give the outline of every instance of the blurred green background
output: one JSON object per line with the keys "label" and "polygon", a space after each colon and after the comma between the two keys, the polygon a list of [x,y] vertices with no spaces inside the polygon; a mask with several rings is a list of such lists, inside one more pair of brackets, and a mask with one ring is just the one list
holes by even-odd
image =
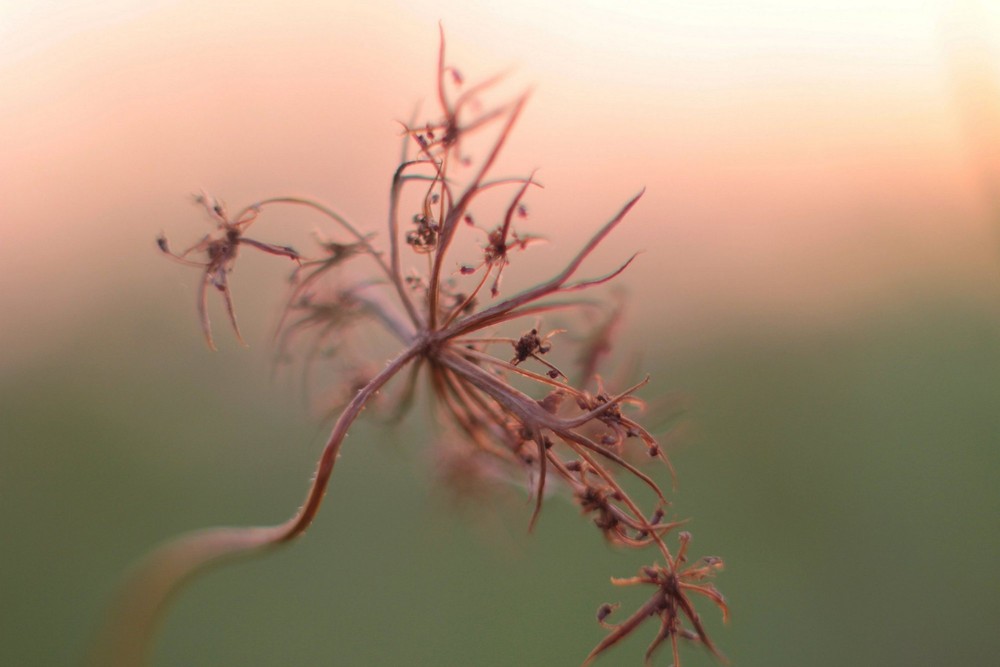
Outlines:
{"label": "blurred green background", "polygon": [[[720,646],[740,665],[988,665],[999,654],[1000,580],[990,567],[1000,545],[1000,500],[995,479],[1000,467],[1000,352],[997,318],[945,298],[900,304],[843,332],[789,337],[736,335],[697,352],[655,357],[652,394],[680,387],[690,393],[695,432],[672,453],[681,479],[675,506],[679,516],[692,516],[695,553],[724,555],[727,567],[717,582],[732,603],[733,623],[723,629],[713,609],[702,608]],[[231,349],[213,355],[198,346],[192,312],[148,304],[168,297],[155,291],[143,299],[106,306],[78,329],[71,343],[4,375],[0,389],[0,526],[5,536],[0,571],[0,665],[74,665],[122,571],[153,544],[179,532],[207,525],[279,522],[298,504],[323,436],[281,385],[269,385],[266,353]],[[602,601],[639,601],[608,583],[609,575],[629,576],[641,562],[637,555],[609,550],[570,504],[551,499],[533,536],[524,533],[530,509],[517,503],[483,514],[445,511],[419,452],[431,436],[418,419],[390,432],[366,423],[351,434],[320,518],[304,540],[285,550],[213,572],[185,591],[171,612],[156,651],[156,664],[576,665],[602,635],[592,615]],[[638,664],[652,626],[598,664]],[[713,664],[696,649],[684,664]]]}

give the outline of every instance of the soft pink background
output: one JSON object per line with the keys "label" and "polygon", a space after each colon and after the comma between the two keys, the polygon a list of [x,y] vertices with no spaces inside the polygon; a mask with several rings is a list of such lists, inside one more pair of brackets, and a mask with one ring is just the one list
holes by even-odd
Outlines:
{"label": "soft pink background", "polygon": [[[636,248],[645,253],[626,275],[641,333],[677,346],[704,340],[723,327],[837,327],[908,296],[940,291],[946,296],[1000,304],[997,267],[1000,227],[994,195],[1000,170],[999,8],[991,3],[884,1],[721,3],[655,2],[219,2],[108,2],[6,3],[0,6],[0,312],[6,313],[0,334],[6,364],[69,336],[97,301],[143,295],[154,281],[191,300],[197,277],[157,259],[151,239],[164,229],[179,246],[199,237],[206,225],[187,197],[202,187],[236,205],[274,194],[308,194],[335,204],[366,228],[382,230],[388,177],[397,155],[398,124],[422,97],[430,107],[439,18],[449,37],[449,59],[472,80],[512,66],[504,91],[533,87],[534,94],[498,171],[521,175],[536,167],[546,190],[531,197],[531,230],[559,240],[525,258],[523,273],[543,269],[644,185],[648,193],[625,227],[595,259],[594,272],[604,270]],[[267,241],[287,238],[277,225],[259,232]],[[236,298],[248,301],[237,280]]]}

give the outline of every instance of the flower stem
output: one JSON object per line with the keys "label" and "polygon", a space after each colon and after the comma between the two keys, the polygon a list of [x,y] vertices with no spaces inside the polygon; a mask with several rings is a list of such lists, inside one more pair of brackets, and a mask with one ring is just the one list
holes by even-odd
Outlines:
{"label": "flower stem", "polygon": [[162,545],[137,564],[122,587],[100,630],[88,661],[93,667],[135,667],[146,663],[158,623],[171,600],[186,582],[216,565],[287,543],[305,532],[319,510],[342,443],[350,427],[363,409],[368,400],[419,353],[420,345],[413,345],[387,364],[385,368],[358,392],[340,415],[322,452],[304,504],[287,522],[270,527],[220,527],[191,532]]}

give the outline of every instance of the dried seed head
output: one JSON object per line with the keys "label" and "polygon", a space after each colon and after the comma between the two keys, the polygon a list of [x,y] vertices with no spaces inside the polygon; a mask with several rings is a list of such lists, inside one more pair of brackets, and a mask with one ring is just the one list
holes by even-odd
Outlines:
{"label": "dried seed head", "polygon": [[[216,230],[183,253],[173,253],[163,235],[156,240],[162,253],[203,271],[198,310],[207,341],[212,342],[205,301],[209,285],[221,292],[238,337],[228,279],[242,245],[295,260],[290,295],[279,325],[278,354],[283,359],[304,348],[306,374],[316,358],[341,358],[346,397],[331,401],[340,413],[306,503],[282,541],[302,533],[313,519],[347,428],[396,373],[406,378],[388,401],[400,418],[412,404],[425,377],[452,449],[436,465],[450,487],[471,496],[499,481],[522,480],[536,502],[528,528],[534,526],[547,491],[560,488],[569,494],[609,542],[626,548],[655,548],[662,562],[642,568],[639,576],[614,583],[651,585],[655,591],[649,602],[618,626],[603,623],[617,605],[601,605],[597,619],[611,631],[592,653],[588,661],[627,635],[648,618],[659,617],[662,626],[649,651],[665,640],[691,636],[715,651],[687,600],[689,593],[707,596],[726,611],[724,600],[709,584],[694,584],[721,569],[721,560],[709,557],[685,568],[689,533],[680,533],[676,556],[665,542],[680,521],[664,522],[667,500],[655,479],[632,463],[639,450],[670,464],[654,437],[631,417],[629,408],[641,403],[633,395],[646,381],[617,394],[605,392],[597,367],[610,349],[620,307],[598,322],[595,333],[568,340],[566,346],[581,345],[576,383],[546,359],[559,328],[542,335],[538,324],[517,338],[495,337],[501,331],[557,310],[575,322],[571,312],[594,305],[575,298],[576,293],[603,285],[618,276],[633,259],[601,277],[580,279],[581,265],[638,201],[637,195],[595,233],[556,275],[514,296],[499,299],[501,278],[515,253],[541,239],[513,228],[528,216],[525,194],[538,184],[533,177],[492,181],[489,173],[518,118],[526,97],[484,111],[477,98],[500,78],[462,88],[462,76],[445,62],[443,36],[438,69],[438,117],[404,125],[405,142],[416,158],[405,157],[393,175],[389,206],[388,249],[383,253],[347,219],[321,203],[297,198],[264,199],[230,218],[223,203],[203,194],[197,200],[216,224]],[[318,238],[315,254],[306,259],[290,247],[248,239],[245,234],[265,205],[299,204],[323,215],[350,236],[347,242]],[[350,373],[361,366],[354,340],[370,345],[376,325],[383,327],[404,349],[386,366],[361,378]],[[474,227],[473,206],[479,219],[489,220],[481,193],[492,188],[511,188],[510,202],[492,219],[500,221],[491,229]],[[493,141],[469,173],[456,168],[472,161],[460,148],[466,135],[494,133]],[[463,235],[474,245],[476,233],[486,235],[477,266],[457,264],[452,249]],[[341,270],[340,266],[363,255],[379,273],[374,278]],[[408,226],[403,193],[415,186],[422,199]],[[655,497],[656,509],[651,513],[624,478],[632,479]],[[488,284],[493,300],[480,299]],[[422,256],[416,260],[403,246]]]}
{"label": "dried seed head", "polygon": [[614,604],[604,603],[599,607],[596,615],[599,623],[603,626],[607,627],[605,621],[609,615],[613,613],[620,605],[618,604]]}
{"label": "dried seed head", "polygon": [[427,254],[432,252],[436,249],[438,241],[438,235],[440,228],[434,219],[425,215],[414,215],[413,222],[416,228],[406,233],[406,243],[416,252],[422,254]]}

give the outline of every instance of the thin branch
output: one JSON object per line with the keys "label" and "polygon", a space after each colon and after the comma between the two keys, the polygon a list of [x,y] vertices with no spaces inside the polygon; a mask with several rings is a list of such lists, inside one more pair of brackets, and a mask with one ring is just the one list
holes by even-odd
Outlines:
{"label": "thin branch", "polygon": [[335,424],[318,462],[316,472],[304,503],[295,515],[286,522],[276,526],[239,528],[227,527],[198,531],[176,539],[158,548],[134,570],[103,627],[89,663],[95,667],[134,667],[145,663],[158,620],[167,605],[185,583],[212,566],[289,542],[303,533],[312,521],[319,509],[345,435],[369,399],[413,358],[420,349],[413,345],[393,360],[362,389],[358,392],[344,410]]}
{"label": "thin branch", "polygon": [[560,273],[542,284],[509,298],[498,304],[456,322],[450,330],[451,335],[460,335],[479,328],[499,316],[551,294],[562,288],[573,275],[585,259],[624,218],[641,197],[646,190],[642,190],[634,197],[607,223],[597,232]]}

